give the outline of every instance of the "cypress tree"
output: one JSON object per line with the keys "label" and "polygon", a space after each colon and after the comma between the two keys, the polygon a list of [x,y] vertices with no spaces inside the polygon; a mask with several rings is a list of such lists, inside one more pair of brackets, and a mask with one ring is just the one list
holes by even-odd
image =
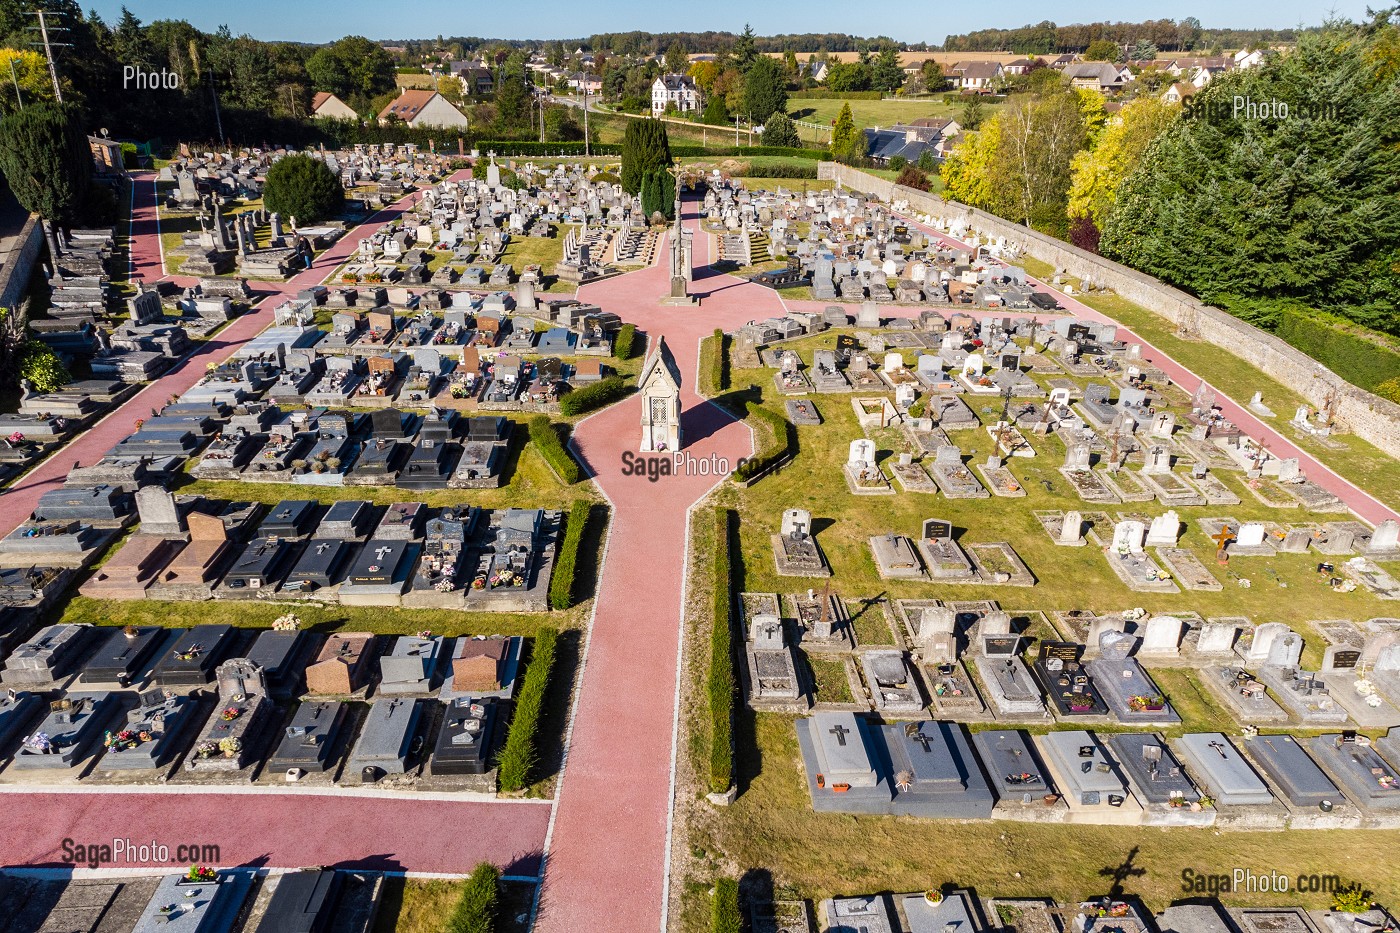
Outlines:
{"label": "cypress tree", "polygon": [[92,158],[85,137],[72,107],[50,103],[29,104],[24,110],[8,115],[0,124],[0,168],[16,198],[24,208],[55,224],[66,226],[79,219],[91,182]]}
{"label": "cypress tree", "polygon": [[629,120],[622,146],[621,183],[625,191],[631,194],[637,194],[641,191],[643,180],[657,167],[669,167],[672,161],[665,123],[655,119]]}

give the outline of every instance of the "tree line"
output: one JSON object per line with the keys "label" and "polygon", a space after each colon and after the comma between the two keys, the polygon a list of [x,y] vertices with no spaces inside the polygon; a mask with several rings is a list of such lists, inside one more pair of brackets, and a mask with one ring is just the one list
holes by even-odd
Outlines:
{"label": "tree line", "polygon": [[1244,47],[1255,48],[1277,43],[1292,43],[1299,38],[1300,30],[1291,29],[1206,29],[1196,17],[1188,17],[1178,21],[1159,19],[1133,23],[1101,22],[1060,26],[1049,20],[1010,29],[991,28],[946,37],[942,48],[946,51],[1008,51],[1038,55],[1083,52],[1095,41],[1106,40],[1122,48],[1144,40],[1163,51],[1182,52]]}
{"label": "tree line", "polygon": [[[1298,319],[1336,321],[1400,336],[1400,111],[1400,12],[1399,8],[1373,13],[1366,23],[1332,22],[1301,34],[1295,51],[1269,59],[1259,68],[1224,73],[1182,105],[1164,103],[1154,94],[1128,101],[1108,120],[1101,95],[1070,87],[1050,74],[1031,93],[1015,95],[976,132],[968,133],[940,170],[948,197],[1065,239],[1174,285],[1280,335]],[[1266,110],[1240,112],[1239,101],[1271,102]]]}

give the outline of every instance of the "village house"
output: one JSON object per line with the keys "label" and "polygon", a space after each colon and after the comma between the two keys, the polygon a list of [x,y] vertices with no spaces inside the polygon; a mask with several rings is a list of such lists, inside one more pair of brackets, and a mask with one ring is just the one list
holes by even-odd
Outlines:
{"label": "village house", "polygon": [[867,144],[867,157],[883,165],[896,156],[901,156],[911,163],[917,162],[924,152],[930,151],[936,159],[940,160],[950,151],[961,128],[956,121],[945,118],[921,118],[906,124],[897,124],[885,129],[874,127],[864,131]]}
{"label": "village house", "polygon": [[318,118],[345,119],[358,119],[358,114],[333,93],[327,92],[318,92],[313,96],[311,112],[313,117]]}
{"label": "village house", "polygon": [[990,94],[1002,79],[1004,69],[999,62],[967,61],[955,63],[949,77],[952,86],[966,93]]}
{"label": "village house", "polygon": [[424,89],[406,89],[379,113],[378,118],[381,125],[397,120],[414,127],[466,127],[469,123],[468,118],[452,104],[435,91]]}
{"label": "village house", "polygon": [[661,115],[669,106],[680,113],[697,112],[701,109],[699,90],[691,76],[676,74],[664,74],[657,77],[652,86],[652,100],[651,107],[653,116]]}
{"label": "village house", "polygon": [[1163,102],[1173,104],[1180,104],[1187,98],[1193,95],[1197,89],[1189,83],[1177,81],[1173,83],[1162,92],[1160,98]]}
{"label": "village house", "polygon": [[1132,79],[1131,71],[1125,67],[1105,62],[1086,62],[1070,65],[1064,69],[1064,74],[1070,78],[1072,86],[1094,90],[1103,93],[1116,92]]}
{"label": "village house", "polygon": [[491,94],[495,89],[494,74],[482,61],[453,61],[448,64],[448,73],[461,82],[464,94],[475,97],[483,97]]}

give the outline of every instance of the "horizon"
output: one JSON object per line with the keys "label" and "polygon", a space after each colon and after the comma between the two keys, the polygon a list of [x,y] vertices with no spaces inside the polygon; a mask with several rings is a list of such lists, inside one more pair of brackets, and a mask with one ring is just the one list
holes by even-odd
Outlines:
{"label": "horizon", "polygon": [[[413,7],[424,27],[422,34],[375,35],[376,30],[354,28],[361,21],[375,21],[382,8],[369,0],[347,0],[333,4],[309,1],[291,5],[263,0],[248,0],[234,8],[197,7],[175,0],[95,0],[89,5],[109,26],[116,22],[125,6],[143,23],[166,19],[183,20],[208,33],[226,24],[235,35],[246,34],[262,40],[322,44],[350,35],[362,35],[382,43],[474,36],[507,41],[547,41],[585,38],[603,33],[740,32],[748,22],[759,36],[811,33],[887,36],[897,43],[942,45],[947,37],[987,29],[1012,29],[1049,20],[1061,26],[1083,23],[1197,18],[1205,29],[1284,29],[1318,26],[1329,16],[1358,20],[1365,18],[1368,0],[1339,0],[1321,14],[1315,4],[1291,0],[1245,0],[1222,13],[1218,5],[1199,1],[1137,5],[1125,19],[1123,6],[1100,0],[1084,3],[1043,5],[1025,0],[1012,0],[993,9],[950,9],[936,18],[936,26],[912,27],[899,9],[877,18],[862,14],[859,30],[853,30],[848,5],[830,0],[814,0],[801,6],[801,25],[791,23],[791,10],[753,7],[728,0],[712,3],[700,18],[690,8],[639,9],[611,0],[589,8],[574,3],[492,9],[484,14],[465,14],[460,5],[442,0],[425,0]],[[537,34],[542,17],[558,27],[551,36]]]}

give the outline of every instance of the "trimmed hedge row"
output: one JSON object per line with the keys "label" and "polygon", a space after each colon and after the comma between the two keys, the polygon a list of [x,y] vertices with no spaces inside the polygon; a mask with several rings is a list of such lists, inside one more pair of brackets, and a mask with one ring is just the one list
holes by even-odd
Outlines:
{"label": "trimmed hedge row", "polygon": [[1273,332],[1277,337],[1326,366],[1346,381],[1368,391],[1375,392],[1382,384],[1400,375],[1400,354],[1325,320],[1292,311],[1284,311],[1279,316]]}
{"label": "trimmed hedge row", "polygon": [[446,926],[446,933],[495,933],[499,907],[499,870],[489,862],[482,862],[476,866],[466,881],[459,899]]}
{"label": "trimmed hedge row", "polygon": [[636,349],[637,331],[635,324],[627,323],[620,328],[614,340],[613,349],[613,354],[616,359],[625,360],[633,357]]}
{"label": "trimmed hedge row", "polygon": [[724,350],[725,335],[722,329],[716,328],[711,336],[702,344],[701,377],[701,393],[707,396],[714,397],[728,388],[726,357]]}
{"label": "trimmed hedge row", "polygon": [[540,454],[563,482],[570,485],[577,483],[584,477],[579,464],[566,449],[560,436],[549,416],[545,414],[540,414],[531,418],[528,423],[530,439],[535,445]]}
{"label": "trimmed hedge row", "polygon": [[710,928],[712,933],[742,933],[742,917],[739,904],[739,887],[736,880],[729,878],[721,878],[716,881],[714,893]]}
{"label": "trimmed hedge row", "polygon": [[[670,150],[673,157],[730,156],[788,156],[822,161],[831,158],[828,150],[790,147],[742,146],[707,147],[699,145],[671,145]],[[522,141],[478,141],[474,146],[482,153],[493,151],[499,156],[584,156],[586,146],[581,142],[552,142]],[[593,143],[588,149],[592,156],[621,156],[622,147],[621,143]]]}
{"label": "trimmed hedge row", "polygon": [[556,651],[558,631],[551,627],[542,627],[537,631],[534,641],[532,657],[515,702],[512,720],[506,741],[497,758],[499,788],[503,792],[515,792],[523,789],[528,783],[539,758],[536,738]]}
{"label": "trimmed hedge row", "polygon": [[883,96],[883,91],[839,91],[807,89],[790,92],[788,96],[789,101],[805,99],[873,100],[880,100]]}
{"label": "trimmed hedge row", "polygon": [[746,460],[734,471],[733,476],[739,480],[751,479],[787,457],[796,444],[796,432],[792,423],[780,415],[753,402],[747,402],[747,414],[770,432],[770,437],[761,439],[754,456]]}
{"label": "trimmed hedge row", "polygon": [[743,177],[756,178],[773,178],[816,179],[818,175],[818,166],[811,164],[796,165],[779,163],[758,163],[750,165],[740,173]]}
{"label": "trimmed hedge row", "polygon": [[711,793],[725,794],[733,784],[733,721],[736,689],[730,608],[731,603],[730,588],[732,577],[729,543],[732,510],[719,508],[714,514],[713,599],[713,616],[710,665],[707,681],[707,691],[711,721],[711,742],[709,766],[709,786]]}
{"label": "trimmed hedge row", "polygon": [[549,601],[552,608],[558,610],[567,610],[573,603],[573,589],[577,558],[591,505],[586,500],[576,500],[568,513],[564,537],[555,562],[550,584]]}
{"label": "trimmed hedge row", "polygon": [[589,385],[574,390],[562,396],[560,400],[560,413],[566,416],[575,416],[604,406],[625,397],[630,392],[630,386],[623,377],[615,375]]}

